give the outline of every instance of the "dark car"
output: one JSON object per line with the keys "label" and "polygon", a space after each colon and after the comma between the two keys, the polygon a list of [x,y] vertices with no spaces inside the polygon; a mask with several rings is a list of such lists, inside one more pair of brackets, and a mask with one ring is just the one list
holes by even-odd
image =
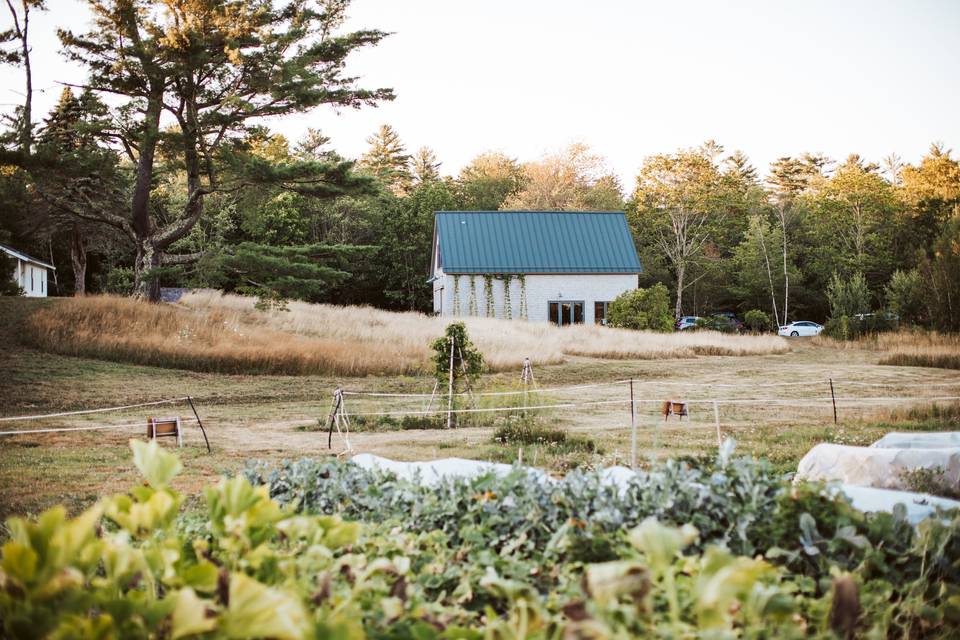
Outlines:
{"label": "dark car", "polygon": [[731,333],[741,333],[745,327],[743,322],[734,312],[724,311],[712,313],[706,318],[703,327],[719,331]]}

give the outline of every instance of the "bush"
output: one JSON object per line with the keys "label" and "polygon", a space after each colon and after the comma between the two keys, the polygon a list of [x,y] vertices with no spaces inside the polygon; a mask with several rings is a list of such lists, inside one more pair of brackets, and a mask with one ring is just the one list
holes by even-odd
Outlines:
{"label": "bush", "polygon": [[863,318],[842,316],[838,318],[832,318],[824,325],[824,333],[830,337],[839,340],[851,340],[867,335],[896,330],[898,325],[897,319],[889,313],[863,314]]}
{"label": "bush", "polygon": [[674,327],[674,319],[670,308],[669,293],[666,287],[660,282],[646,289],[641,288],[623,293],[610,303],[608,313],[610,326],[638,330],[648,330],[664,332],[672,331]]}
{"label": "bush", "polygon": [[845,278],[835,271],[827,287],[827,295],[830,307],[831,318],[838,319],[844,316],[852,318],[860,314],[870,313],[870,293],[867,283],[863,274],[858,272],[849,278]]}
{"label": "bush", "polygon": [[925,304],[923,286],[919,272],[915,269],[908,271],[896,270],[885,289],[886,304],[889,312],[897,316],[902,323],[917,324],[923,320],[925,313]]}
{"label": "bush", "polygon": [[16,260],[0,250],[0,295],[7,296],[19,296],[24,294],[23,290],[14,279],[16,268]]}
{"label": "bush", "polygon": [[766,313],[762,311],[754,309],[746,312],[744,316],[744,324],[753,332],[758,333],[770,329],[772,325],[770,316]]}

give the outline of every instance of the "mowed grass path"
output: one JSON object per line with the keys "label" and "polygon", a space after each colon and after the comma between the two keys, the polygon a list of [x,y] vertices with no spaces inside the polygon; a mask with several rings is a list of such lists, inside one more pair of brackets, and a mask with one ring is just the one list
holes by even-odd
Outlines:
{"label": "mowed grass path", "polygon": [[[714,455],[718,446],[711,405],[692,404],[690,418],[664,422],[655,403],[667,398],[685,399],[758,400],[754,403],[721,405],[722,434],[736,437],[739,452],[766,457],[787,472],[812,445],[824,441],[866,445],[891,429],[960,430],[960,413],[952,403],[938,402],[935,412],[923,397],[960,395],[960,373],[955,371],[878,365],[882,351],[834,348],[801,340],[792,342],[790,353],[759,356],[707,356],[668,360],[609,360],[570,356],[561,364],[539,366],[533,353],[536,378],[541,388],[634,378],[638,409],[640,461],[677,455],[694,458]],[[207,456],[198,430],[189,426],[179,487],[196,500],[200,487],[222,473],[236,471],[252,458],[274,460],[342,453],[343,443],[335,437],[333,453],[328,450],[326,433],[307,429],[326,417],[333,388],[430,393],[432,378],[406,376],[338,378],[320,376],[224,375],[126,364],[51,354],[24,346],[17,338],[17,326],[33,308],[58,304],[55,300],[0,299],[0,324],[6,328],[0,339],[0,415],[19,415],[127,404],[188,395],[195,397],[215,451]],[[60,501],[77,510],[100,495],[124,490],[136,477],[129,460],[128,438],[143,437],[144,429],[135,429],[0,437],[0,516],[37,512]],[[630,420],[626,385],[548,393],[545,402],[564,403],[622,400],[622,404],[551,410],[540,421],[594,439],[602,452],[574,456],[554,455],[548,447],[524,447],[523,460],[561,473],[573,464],[629,464]],[[408,461],[455,456],[479,459],[515,460],[519,451],[492,443],[494,416],[487,426],[452,430],[368,431],[351,435],[353,449]],[[150,414],[190,416],[188,406],[146,408],[117,413],[0,424],[1,430],[107,424],[144,423]],[[834,427],[827,382],[833,376],[840,398],[908,396],[916,398],[913,411],[903,404],[840,405],[840,424]],[[424,399],[401,400],[348,397],[350,411],[422,410]],[[512,388],[520,371],[505,371],[482,378],[480,389]],[[807,385],[772,388],[764,385],[805,381]],[[810,406],[782,406],[776,401],[790,401]],[[955,386],[918,386],[929,382]]]}

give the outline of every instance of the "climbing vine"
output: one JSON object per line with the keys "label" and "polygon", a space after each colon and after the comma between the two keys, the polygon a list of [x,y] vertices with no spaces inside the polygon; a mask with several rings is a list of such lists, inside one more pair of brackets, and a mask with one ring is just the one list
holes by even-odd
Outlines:
{"label": "climbing vine", "polygon": [[493,276],[490,274],[484,274],[486,299],[486,317],[495,317],[495,306],[493,288]]}
{"label": "climbing vine", "polygon": [[471,274],[469,278],[469,284],[470,290],[469,290],[468,313],[469,316],[474,316],[478,315],[478,311],[476,293],[476,284],[475,275]]}
{"label": "climbing vine", "polygon": [[525,274],[522,273],[517,276],[520,283],[520,291],[519,314],[521,320],[528,320],[527,298],[526,289],[526,281]]}
{"label": "climbing vine", "polygon": [[512,312],[511,287],[511,283],[513,278],[512,274],[506,274],[503,276],[504,288],[504,318],[511,320],[513,316]]}
{"label": "climbing vine", "polygon": [[453,294],[453,316],[460,316],[460,275],[454,275]]}

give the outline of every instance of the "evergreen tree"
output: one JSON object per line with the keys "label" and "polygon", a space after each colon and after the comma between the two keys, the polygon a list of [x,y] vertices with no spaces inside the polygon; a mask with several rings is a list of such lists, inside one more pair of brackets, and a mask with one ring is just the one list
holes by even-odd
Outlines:
{"label": "evergreen tree", "polygon": [[[109,134],[119,141],[136,170],[129,216],[120,217],[102,212],[103,217],[128,228],[136,246],[135,272],[137,296],[159,300],[158,268],[193,261],[200,255],[170,253],[172,246],[187,235],[204,214],[204,199],[214,193],[271,186],[326,197],[362,190],[367,184],[350,173],[350,163],[323,160],[295,161],[279,166],[250,154],[244,141],[265,118],[300,113],[322,104],[358,107],[394,97],[389,89],[358,89],[354,78],[344,75],[345,58],[356,49],[376,44],[387,34],[370,30],[339,33],[348,2],[325,3],[323,12],[315,10],[311,3],[297,1],[275,8],[271,2],[228,3],[218,0],[167,2],[160,0],[88,0],[96,21],[91,31],[80,36],[66,30],[60,34],[68,57],[89,69],[88,88],[111,95],[118,104]],[[158,178],[157,163],[165,149],[184,173],[187,195],[168,211],[154,188]],[[164,114],[176,123],[172,129],[160,130]]]}
{"label": "evergreen tree", "polygon": [[411,157],[407,152],[398,134],[389,124],[384,124],[371,136],[366,140],[370,147],[361,159],[359,164],[395,195],[402,195],[408,192],[411,186],[413,179],[410,169],[411,163]]}
{"label": "evergreen tree", "polygon": [[431,148],[424,146],[417,151],[412,160],[412,175],[414,184],[418,185],[427,182],[438,180],[440,177],[439,169],[441,164]]}

